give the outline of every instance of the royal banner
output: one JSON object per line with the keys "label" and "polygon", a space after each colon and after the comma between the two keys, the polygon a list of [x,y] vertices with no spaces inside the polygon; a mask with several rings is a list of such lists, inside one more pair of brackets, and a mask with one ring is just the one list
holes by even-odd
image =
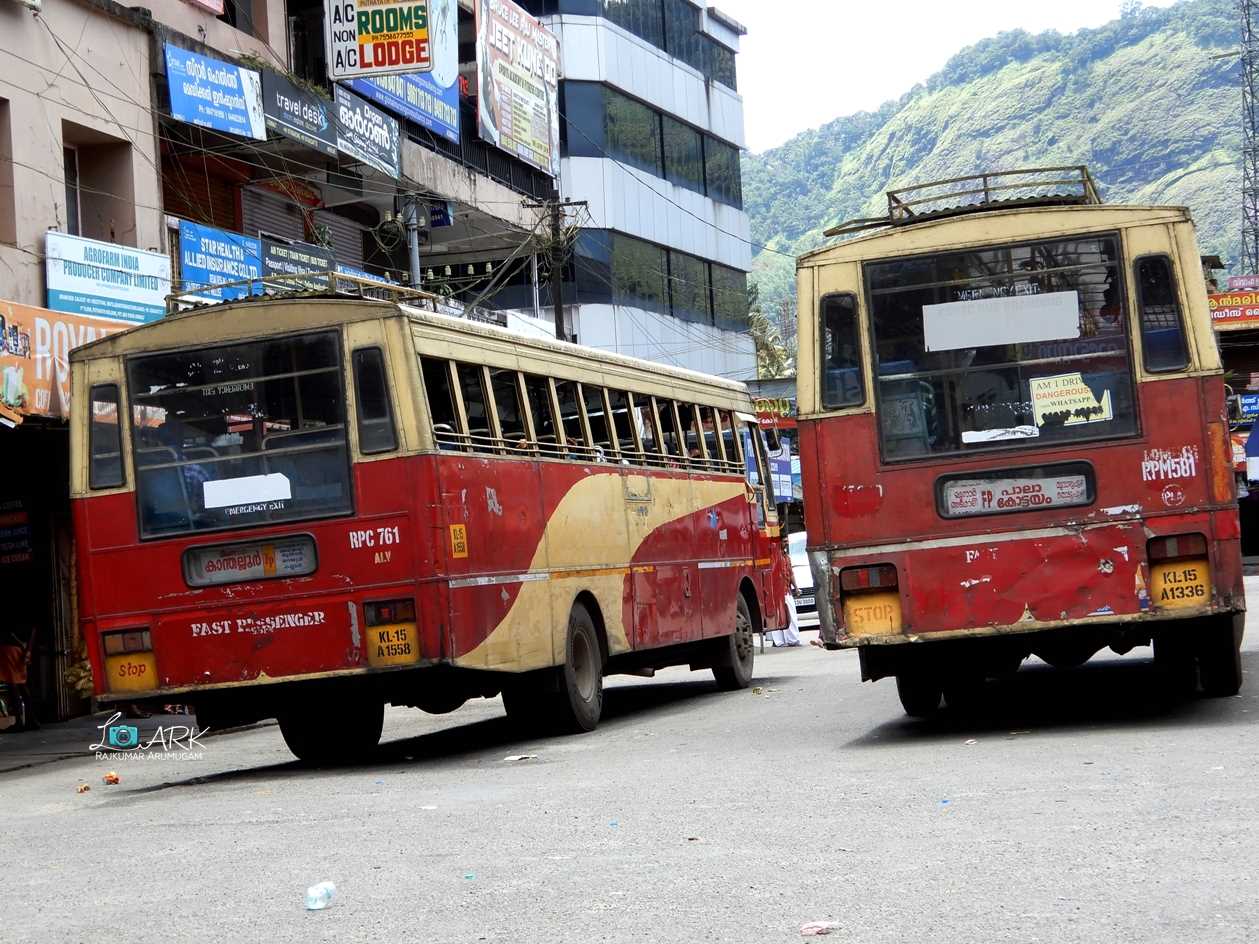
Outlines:
{"label": "royal banner", "polygon": [[476,0],[478,120],[481,138],[554,177],[558,177],[560,168],[558,88],[559,66],[559,43],[554,35],[511,0]]}
{"label": "royal banner", "polygon": [[0,403],[15,413],[67,418],[70,405],[69,353],[74,348],[125,329],[127,325],[112,320],[49,310],[0,300]]}
{"label": "royal banner", "polygon": [[1218,330],[1259,327],[1259,291],[1239,291],[1222,293],[1208,294],[1208,300],[1213,328]]}
{"label": "royal banner", "polygon": [[429,20],[429,3],[423,0],[325,0],[325,34],[328,75],[334,81],[392,74],[429,72],[433,67]]}

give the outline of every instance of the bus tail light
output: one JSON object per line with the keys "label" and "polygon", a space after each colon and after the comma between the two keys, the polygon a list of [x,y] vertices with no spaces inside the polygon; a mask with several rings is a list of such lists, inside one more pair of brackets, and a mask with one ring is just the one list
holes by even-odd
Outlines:
{"label": "bus tail light", "polygon": [[159,688],[150,630],[143,627],[103,633],[101,638],[105,656],[105,672],[106,686],[109,692],[142,692]]}
{"label": "bus tail light", "polygon": [[850,637],[898,634],[902,627],[902,614],[897,572],[894,564],[875,565],[845,568],[840,571],[839,594],[845,630]]}
{"label": "bus tail light", "polygon": [[1208,422],[1207,435],[1210,458],[1212,499],[1219,504],[1233,502],[1236,496],[1231,441],[1226,425],[1220,421]]}
{"label": "bus tail light", "polygon": [[1150,599],[1154,607],[1165,609],[1194,608],[1208,606],[1211,596],[1211,580],[1207,541],[1204,535],[1195,533],[1154,538],[1147,544],[1147,556],[1150,563]]}
{"label": "bus tail light", "polygon": [[1207,554],[1207,541],[1203,534],[1187,534],[1155,538],[1149,542],[1147,550],[1148,559],[1152,562],[1166,561],[1182,558],[1205,558]]}
{"label": "bus tail light", "polygon": [[371,667],[390,667],[414,665],[420,661],[420,650],[416,624],[416,608],[414,599],[405,598],[392,600],[368,602],[364,604],[364,617],[367,630],[365,637],[367,661]]}

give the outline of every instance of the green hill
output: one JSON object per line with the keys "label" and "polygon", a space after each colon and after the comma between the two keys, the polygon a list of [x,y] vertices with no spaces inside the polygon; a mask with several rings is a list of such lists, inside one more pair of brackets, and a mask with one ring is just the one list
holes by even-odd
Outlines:
{"label": "green hill", "polygon": [[844,117],[799,135],[779,147],[743,159],[744,191],[754,242],[790,255],[762,251],[753,259],[761,300],[771,305],[794,292],[794,255],[821,244],[823,229],[849,218],[886,214],[886,189],[982,171],[1032,166],[1088,164],[1108,202],[1164,203],[1190,206],[1197,224],[1201,248],[1234,262],[1240,250],[1240,71],[1236,58],[1212,59],[1237,47],[1238,33],[1234,0],[1185,0],[1167,9],[1134,9],[1103,27],[1071,34],[1010,32],[983,41],[957,54],[931,79],[875,112]]}

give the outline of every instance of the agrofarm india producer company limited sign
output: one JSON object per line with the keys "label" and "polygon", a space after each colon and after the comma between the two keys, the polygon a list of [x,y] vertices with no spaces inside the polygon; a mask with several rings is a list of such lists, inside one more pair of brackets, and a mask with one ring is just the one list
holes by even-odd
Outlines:
{"label": "agrofarm india producer company limited sign", "polygon": [[334,81],[392,74],[431,72],[433,68],[431,40],[429,29],[429,3],[425,0],[398,2],[394,0],[325,0],[325,21],[326,55],[329,77]]}

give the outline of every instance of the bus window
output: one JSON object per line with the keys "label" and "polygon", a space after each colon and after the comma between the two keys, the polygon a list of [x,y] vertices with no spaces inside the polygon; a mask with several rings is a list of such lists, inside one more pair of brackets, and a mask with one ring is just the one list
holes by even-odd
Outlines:
{"label": "bus window", "polygon": [[1184,369],[1188,364],[1188,356],[1176,284],[1168,256],[1152,256],[1139,259],[1136,264],[1140,322],[1145,368],[1152,373]]}
{"label": "bus window", "polygon": [[524,410],[520,400],[520,392],[517,384],[518,376],[515,370],[496,368],[490,368],[491,385],[502,441],[509,450],[532,450],[533,446],[529,440]]}
{"label": "bus window", "polygon": [[468,439],[472,449],[482,451],[492,448],[495,441],[486,397],[482,370],[479,366],[464,364],[457,364],[457,372],[467,421]]}
{"label": "bus window", "polygon": [[421,367],[435,442],[441,450],[460,450],[463,446],[464,438],[452,388],[449,361],[421,357]]}
{"label": "bus window", "polygon": [[735,434],[734,421],[731,412],[723,410],[718,412],[721,428],[721,433],[725,459],[732,471],[740,471],[742,467],[742,454],[739,448],[740,444]]}
{"label": "bus window", "polygon": [[525,374],[525,385],[536,438],[540,450],[545,454],[554,456],[560,452],[553,412],[549,379],[538,375]]}
{"label": "bus window", "polygon": [[602,461],[613,458],[616,448],[608,421],[603,389],[597,386],[582,384],[581,387],[592,438],[596,450],[595,457]]}
{"label": "bus window", "polygon": [[656,404],[662,436],[662,447],[661,451],[671,457],[680,457],[684,455],[678,423],[673,401],[666,399],[657,399]]}
{"label": "bus window", "polygon": [[823,407],[833,409],[860,405],[865,401],[864,385],[861,371],[860,348],[856,312],[856,300],[853,294],[836,294],[824,296],[821,303],[822,383]]}
{"label": "bus window", "polygon": [[392,451],[397,448],[397,438],[381,349],[373,347],[356,350],[353,355],[353,363],[356,397],[356,405],[360,450],[364,455]]}
{"label": "bus window", "polygon": [[628,393],[618,390],[608,390],[608,396],[618,448],[623,460],[641,461],[640,449],[635,434],[635,427],[631,417],[631,406]]}
{"label": "bus window", "polygon": [[119,392],[116,384],[93,386],[90,393],[91,413],[89,437],[90,449],[89,483],[91,488],[97,489],[117,487],[124,483],[124,474],[121,450],[121,422],[119,408]]}
{"label": "bus window", "polygon": [[683,434],[683,445],[687,456],[693,465],[706,466],[707,464],[703,446],[700,441],[697,408],[691,404],[677,403],[677,409],[680,426]]}
{"label": "bus window", "polygon": [[635,396],[635,412],[637,428],[644,452],[644,457],[647,464],[658,465],[662,464],[662,458],[654,413],[652,398],[648,396]]}
{"label": "bus window", "polygon": [[757,492],[757,516],[758,526],[765,526],[767,508],[773,504],[773,494],[769,479],[763,439],[758,425],[754,422],[746,422],[741,425],[741,438],[746,461],[745,470],[747,482]]}
{"label": "bus window", "polygon": [[870,300],[869,320],[873,331],[881,454],[888,462],[1003,448],[1052,445],[1136,434],[1137,417],[1118,236],[1099,235],[984,247],[865,264],[862,268]]}
{"label": "bus window", "polygon": [[144,419],[133,426],[140,533],[145,537],[306,519],[353,512],[342,353],[337,332],[326,332],[151,354],[132,359],[128,365],[132,410]]}
{"label": "bus window", "polygon": [[710,467],[720,470],[724,466],[725,457],[723,452],[717,411],[710,407],[698,407],[699,418],[703,434]]}
{"label": "bus window", "polygon": [[578,385],[575,381],[557,380],[555,386],[567,448],[566,455],[571,458],[583,458],[589,451],[582,421],[578,391]]}

